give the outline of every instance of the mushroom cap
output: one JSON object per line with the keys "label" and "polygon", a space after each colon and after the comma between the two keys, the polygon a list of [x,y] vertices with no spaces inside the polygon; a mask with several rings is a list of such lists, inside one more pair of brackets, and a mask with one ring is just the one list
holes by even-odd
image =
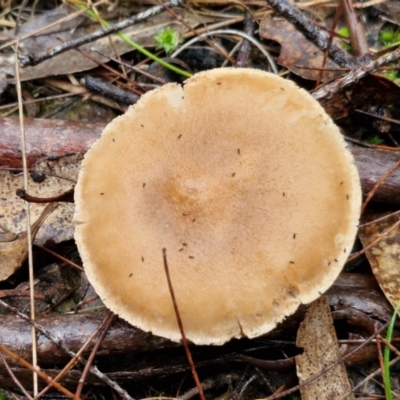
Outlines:
{"label": "mushroom cap", "polygon": [[104,130],[101,137],[86,154],[76,187],[75,237],[88,278],[106,306],[133,325],[175,341],[181,339],[163,266],[162,249],[166,248],[170,273],[179,311],[187,338],[197,344],[222,344],[232,338],[255,337],[271,330],[287,316],[295,312],[300,304],[312,302],[331,286],[341,270],[350,251],[356,234],[361,200],[361,192],[358,174],[351,155],[338,129],[316,100],[293,83],[272,74],[256,70],[223,68],[198,73],[181,85],[169,84],[147,93],[123,115],[114,119]]}

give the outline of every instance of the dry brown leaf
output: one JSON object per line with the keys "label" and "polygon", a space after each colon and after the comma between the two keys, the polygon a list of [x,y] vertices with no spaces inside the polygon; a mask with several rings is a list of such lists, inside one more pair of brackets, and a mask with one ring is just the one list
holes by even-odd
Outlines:
{"label": "dry brown leaf", "polygon": [[[277,20],[267,16],[260,22],[260,34],[263,38],[275,41],[281,45],[281,49],[279,57],[277,61],[279,65],[284,66],[294,73],[306,79],[317,80],[319,75],[319,70],[322,66],[323,62],[323,53],[313,44],[305,38],[303,34],[298,31],[294,26],[285,20]],[[322,77],[322,81],[327,81],[333,79],[344,72],[341,71],[325,71]],[[335,63],[327,59],[325,64],[325,68],[334,69],[340,68]],[[306,67],[311,69],[301,68]]]}
{"label": "dry brown leaf", "polygon": [[[38,197],[52,197],[70,190],[74,186],[78,173],[81,161],[83,157],[81,154],[78,154],[59,158],[55,160],[45,160],[37,163],[32,167],[29,179],[29,185],[28,194]],[[22,174],[16,174],[6,170],[0,170],[0,225],[4,230],[9,231],[17,235],[26,229],[24,201],[16,195],[16,190],[24,187]],[[62,203],[57,209],[46,221],[36,237],[36,243],[41,244],[50,239],[57,242],[73,239],[73,231],[72,218],[74,209],[74,205],[70,203]],[[32,222],[38,219],[45,206],[44,204],[31,203],[31,214]]]}
{"label": "dry brown leaf", "polygon": [[[8,278],[22,265],[28,254],[28,248],[27,233],[26,231],[16,236],[13,240],[0,241],[0,281],[6,280]],[[39,229],[48,215],[54,211],[58,204],[56,203],[49,203],[44,209],[39,218],[31,227],[32,238],[33,240]]]}
{"label": "dry brown leaf", "polygon": [[[119,56],[135,49],[114,35],[113,40],[114,49],[111,47],[109,37],[101,38],[93,42],[80,46],[80,50],[90,55],[90,59],[83,54],[75,50],[71,50],[53,57],[35,66],[25,68],[21,70],[21,80],[29,80],[52,76],[70,74],[95,68],[100,63],[109,62],[107,58],[93,51],[93,47],[107,54],[115,55],[115,48]],[[100,24],[87,24],[88,19],[82,15],[73,19],[58,24],[39,35],[35,35],[20,42],[20,48],[23,54],[33,54],[48,50],[65,42],[79,38],[90,33],[95,29],[101,29]],[[183,34],[189,30],[166,11],[135,24],[122,31],[125,35],[142,46],[155,46],[154,37],[158,31],[169,25]],[[60,7],[37,16],[20,27],[19,35],[24,36],[34,32],[71,14],[71,9],[66,7]],[[193,28],[203,23],[213,21],[214,18],[202,16],[200,21],[198,16],[186,10],[182,19]],[[0,69],[6,71],[9,75],[14,75],[14,65],[13,56],[10,52],[9,57],[3,57],[0,61]],[[15,35],[14,31],[9,31],[8,36],[12,39]]]}
{"label": "dry brown leaf", "polygon": [[376,74],[369,74],[358,81],[342,90],[338,91],[332,96],[327,97],[321,100],[320,103],[328,114],[335,120],[349,116],[357,109],[368,112],[388,106],[392,104],[397,104],[400,96],[400,86],[394,82],[383,76]]}
{"label": "dry brown leaf", "polygon": [[[304,350],[303,354],[296,357],[297,374],[299,379],[300,384],[319,372],[326,367],[336,362],[340,357],[339,348],[331,314],[327,296],[322,296],[310,305],[308,309],[304,320],[299,327],[297,335],[296,345]],[[350,400],[354,398],[352,394],[345,396],[345,394],[350,392],[351,388],[344,365],[340,363],[332,369],[318,378],[300,388],[302,400],[329,399],[329,400],[344,399]]]}
{"label": "dry brown leaf", "polygon": [[[399,266],[400,258],[400,227],[396,226],[388,235],[383,236],[379,242],[366,251],[367,258],[370,263],[373,273],[385,295],[394,308],[399,304],[400,298],[400,270]],[[399,220],[399,216],[394,216],[359,229],[359,237],[364,247],[367,246],[392,227]],[[380,217],[375,215],[374,217]]]}

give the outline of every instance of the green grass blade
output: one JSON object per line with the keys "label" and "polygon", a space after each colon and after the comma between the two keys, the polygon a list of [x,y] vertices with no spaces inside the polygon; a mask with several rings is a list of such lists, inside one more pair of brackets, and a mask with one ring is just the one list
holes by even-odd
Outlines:
{"label": "green grass blade", "polygon": [[[393,400],[392,389],[391,391],[390,372],[390,350],[388,346],[385,346],[383,358],[383,377],[386,399],[389,400]],[[393,334],[394,326],[397,316],[398,311],[400,306],[399,302],[395,309],[389,324],[386,336],[386,342],[391,343],[392,338]]]}
{"label": "green grass blade", "polygon": [[[176,73],[188,78],[192,76],[190,73],[169,63],[164,61],[134,41],[129,38],[121,32],[117,32],[116,35],[120,37],[124,42],[128,44],[133,48],[137,50],[144,55],[149,58],[166,68]],[[109,22],[99,18],[99,16],[91,10],[86,10],[89,17],[103,24],[107,27],[111,25]],[[85,7],[78,5],[79,8],[83,9]]]}

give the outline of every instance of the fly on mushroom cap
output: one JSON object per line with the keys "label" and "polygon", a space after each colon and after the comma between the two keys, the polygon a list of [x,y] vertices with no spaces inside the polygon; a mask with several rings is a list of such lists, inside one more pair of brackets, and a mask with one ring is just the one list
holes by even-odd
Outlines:
{"label": "fly on mushroom cap", "polygon": [[222,344],[232,338],[258,336],[271,330],[302,303],[309,303],[329,288],[339,273],[350,251],[356,234],[361,198],[359,179],[353,160],[338,129],[320,106],[308,93],[289,81],[268,73],[250,69],[217,69],[193,75],[184,85],[168,84],[146,94],[123,115],[113,120],[105,129],[101,137],[86,154],[76,188],[75,236],[88,278],[107,307],[135,326],[176,341],[181,339],[163,267],[162,248],[166,248],[171,278],[186,337],[196,344]]}

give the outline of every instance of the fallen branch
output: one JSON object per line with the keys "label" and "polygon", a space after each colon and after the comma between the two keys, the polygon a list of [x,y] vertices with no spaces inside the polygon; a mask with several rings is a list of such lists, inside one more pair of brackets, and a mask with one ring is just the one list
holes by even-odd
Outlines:
{"label": "fallen branch", "polygon": [[[84,153],[99,136],[104,128],[104,124],[96,124],[72,122],[55,120],[27,119],[25,123],[28,165],[30,168],[36,162],[47,158],[52,159],[64,156],[73,153]],[[378,181],[397,161],[399,156],[396,152],[354,146],[350,148],[355,158],[361,180],[363,192],[367,195]],[[17,119],[9,118],[0,118],[0,168],[21,168],[20,138],[16,133],[19,129],[19,123]],[[380,187],[374,195],[373,201],[378,202],[395,204],[400,202],[400,173],[397,169]]]}

